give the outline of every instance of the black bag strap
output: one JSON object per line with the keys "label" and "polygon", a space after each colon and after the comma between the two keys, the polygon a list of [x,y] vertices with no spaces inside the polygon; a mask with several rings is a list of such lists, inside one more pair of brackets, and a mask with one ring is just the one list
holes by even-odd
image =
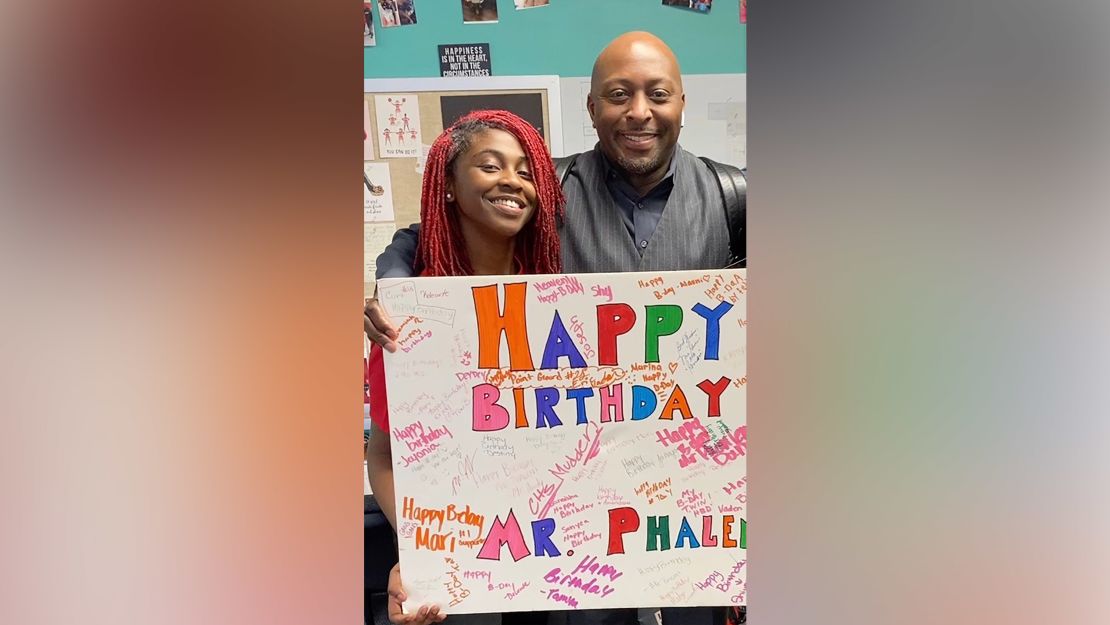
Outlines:
{"label": "black bag strap", "polygon": [[554,158],[553,160],[556,176],[560,183],[560,185],[565,185],[569,173],[579,155],[578,153],[564,157]]}
{"label": "black bag strap", "polygon": [[730,165],[717,162],[705,157],[699,157],[710,169],[716,176],[719,188],[721,192],[728,226],[730,243],[730,258],[729,267],[746,267],[746,169],[742,170]]}

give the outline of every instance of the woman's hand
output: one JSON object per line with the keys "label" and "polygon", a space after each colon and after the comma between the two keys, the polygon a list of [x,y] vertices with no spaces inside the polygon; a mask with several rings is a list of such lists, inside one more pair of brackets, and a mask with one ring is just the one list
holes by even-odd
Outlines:
{"label": "woman's hand", "polygon": [[422,606],[417,612],[409,614],[402,613],[401,604],[407,597],[403,589],[398,562],[391,570],[387,587],[388,596],[387,607],[387,614],[390,621],[396,625],[427,625],[442,622],[447,616],[440,613],[438,606]]}
{"label": "woman's hand", "polygon": [[395,341],[398,333],[389,316],[376,298],[364,298],[364,331],[369,339],[391,353],[396,352],[396,345]]}

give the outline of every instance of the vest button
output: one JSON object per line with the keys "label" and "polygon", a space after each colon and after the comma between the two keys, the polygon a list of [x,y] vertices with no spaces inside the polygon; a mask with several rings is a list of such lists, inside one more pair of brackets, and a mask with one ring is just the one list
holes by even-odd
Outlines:
{"label": "vest button", "polygon": [[641,248],[646,248],[648,244],[649,243],[645,240],[641,240],[640,245]]}

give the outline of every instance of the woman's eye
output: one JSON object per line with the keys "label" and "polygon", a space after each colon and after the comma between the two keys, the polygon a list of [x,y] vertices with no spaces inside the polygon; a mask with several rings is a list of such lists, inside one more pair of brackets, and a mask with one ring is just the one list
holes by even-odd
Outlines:
{"label": "woman's eye", "polygon": [[531,180],[532,179],[532,175],[530,171],[519,171],[517,172],[520,177],[527,180]]}
{"label": "woman's eye", "polygon": [[498,166],[491,164],[483,164],[478,167],[483,171],[489,173],[494,173],[500,171],[500,169]]}

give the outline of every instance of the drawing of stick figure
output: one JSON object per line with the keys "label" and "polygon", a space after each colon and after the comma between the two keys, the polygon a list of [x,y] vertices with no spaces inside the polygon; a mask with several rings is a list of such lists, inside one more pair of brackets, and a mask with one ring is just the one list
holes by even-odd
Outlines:
{"label": "drawing of stick figure", "polygon": [[410,132],[410,139],[414,141],[417,139],[417,134],[414,129],[413,131]]}
{"label": "drawing of stick figure", "polygon": [[403,123],[402,129],[406,130],[410,130],[409,123],[410,119],[406,112],[401,119]]}
{"label": "drawing of stick figure", "polygon": [[397,119],[395,115],[391,114],[388,117],[388,121],[390,126],[392,126],[396,125]]}
{"label": "drawing of stick figure", "polygon": [[384,138],[386,144],[391,144],[391,132],[388,128],[383,130],[383,134]]}
{"label": "drawing of stick figure", "polygon": [[398,141],[399,145],[404,143],[404,135],[403,131],[397,131],[396,134]]}
{"label": "drawing of stick figure", "polygon": [[406,98],[400,98],[397,102],[391,98],[387,98],[387,101],[391,103],[395,108],[395,114],[400,115],[402,111],[401,110],[403,104],[406,100]]}

